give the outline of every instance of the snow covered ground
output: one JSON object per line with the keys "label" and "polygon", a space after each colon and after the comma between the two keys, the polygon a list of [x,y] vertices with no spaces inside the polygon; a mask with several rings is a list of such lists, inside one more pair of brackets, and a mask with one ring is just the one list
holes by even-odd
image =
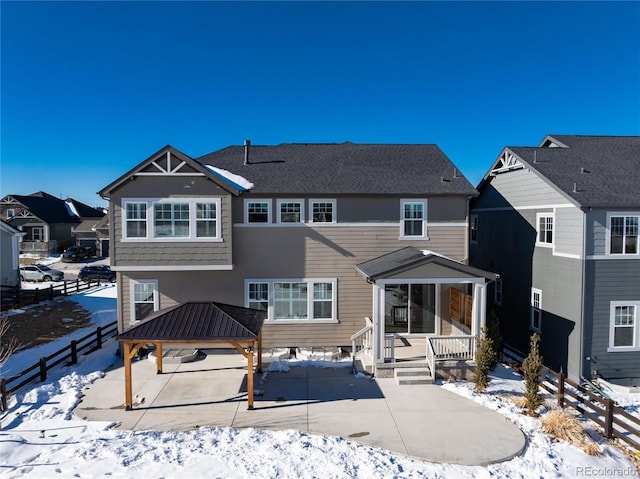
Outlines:
{"label": "snow covered ground", "polygon": [[[574,446],[556,441],[542,432],[538,419],[522,415],[507,396],[521,393],[522,379],[507,367],[499,366],[494,373],[487,394],[474,394],[472,384],[465,382],[448,383],[441,386],[496,410],[518,425],[527,434],[528,444],[523,455],[506,462],[485,467],[469,467],[429,463],[391,454],[386,451],[336,437],[311,435],[292,430],[270,431],[255,429],[217,428],[186,432],[134,432],[114,430],[108,422],[87,422],[74,417],[73,410],[79,400],[83,388],[102,376],[105,369],[115,361],[116,343],[111,339],[101,351],[83,357],[77,366],[52,371],[48,382],[27,388],[10,399],[9,410],[0,417],[0,477],[17,478],[173,478],[439,478],[519,478],[636,477],[639,473],[623,453],[606,443],[601,443],[601,456],[591,457]],[[104,324],[115,319],[115,287],[110,285],[70,297],[92,312],[95,324]],[[17,354],[0,371],[19,370],[30,365],[51,348],[55,350],[68,344],[71,337]],[[640,404],[640,398],[624,397],[626,404]],[[491,432],[487,430],[486,444],[491,448]],[[87,330],[73,334],[85,335]]]}

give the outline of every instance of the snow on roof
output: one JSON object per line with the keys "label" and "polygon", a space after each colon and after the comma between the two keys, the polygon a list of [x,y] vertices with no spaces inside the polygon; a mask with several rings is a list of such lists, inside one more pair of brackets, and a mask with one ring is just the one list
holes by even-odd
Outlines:
{"label": "snow on roof", "polygon": [[227,170],[219,168],[209,165],[203,165],[222,179],[230,184],[234,187],[241,191],[251,190],[255,185],[243,177],[232,173]]}
{"label": "snow on roof", "polygon": [[72,200],[68,199],[66,200],[65,201],[65,205],[71,217],[72,216],[80,217],[80,215],[77,210]]}

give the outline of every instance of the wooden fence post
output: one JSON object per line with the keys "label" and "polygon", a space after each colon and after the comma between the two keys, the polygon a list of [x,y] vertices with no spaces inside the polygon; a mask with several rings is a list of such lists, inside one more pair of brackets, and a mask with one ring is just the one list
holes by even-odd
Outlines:
{"label": "wooden fence post", "polygon": [[7,409],[7,393],[6,380],[4,379],[0,379],[0,411],[6,411]]}
{"label": "wooden fence post", "polygon": [[40,368],[40,381],[42,382],[46,381],[47,377],[47,372],[46,357],[41,357],[39,362]]}
{"label": "wooden fence post", "polygon": [[39,293],[40,289],[36,287],[35,290],[35,303],[39,303]]}
{"label": "wooden fence post", "polygon": [[558,378],[558,389],[557,387],[558,393],[557,391],[558,406],[562,409],[564,408],[564,404],[565,382],[565,376],[561,369]]}
{"label": "wooden fence post", "polygon": [[80,291],[79,280],[77,277],[75,284],[76,288],[76,292],[79,292]]}
{"label": "wooden fence post", "polygon": [[72,340],[70,345],[71,351],[71,363],[69,364],[76,364],[77,362],[77,342],[76,340]]}
{"label": "wooden fence post", "polygon": [[52,283],[49,287],[49,299],[54,299],[54,292],[53,285]]}
{"label": "wooden fence post", "polygon": [[604,423],[605,421],[604,429],[605,437],[610,440],[613,436],[613,411],[614,401],[610,398],[604,399],[605,407],[605,412]]}
{"label": "wooden fence post", "polygon": [[96,348],[99,349],[102,347],[102,327],[100,326],[98,326],[96,330]]}
{"label": "wooden fence post", "polygon": [[63,291],[64,296],[67,296],[68,295],[67,290],[67,283],[65,280],[63,284],[64,286],[64,293]]}

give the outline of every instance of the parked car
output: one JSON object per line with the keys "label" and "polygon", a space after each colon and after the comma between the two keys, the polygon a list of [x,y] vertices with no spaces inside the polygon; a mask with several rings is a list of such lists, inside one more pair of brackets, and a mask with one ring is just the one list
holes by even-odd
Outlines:
{"label": "parked car", "polygon": [[106,265],[91,265],[87,266],[84,266],[80,271],[78,275],[79,279],[83,281],[94,280],[106,281],[115,282],[116,278],[116,273],[112,271],[110,267]]}
{"label": "parked car", "polygon": [[61,281],[64,277],[64,272],[50,268],[48,266],[37,264],[33,264],[31,265],[25,265],[20,267],[20,276],[22,281],[41,281],[45,282],[56,281]]}
{"label": "parked car", "polygon": [[91,249],[87,247],[79,246],[72,246],[63,251],[62,257],[62,262],[75,262],[91,257]]}

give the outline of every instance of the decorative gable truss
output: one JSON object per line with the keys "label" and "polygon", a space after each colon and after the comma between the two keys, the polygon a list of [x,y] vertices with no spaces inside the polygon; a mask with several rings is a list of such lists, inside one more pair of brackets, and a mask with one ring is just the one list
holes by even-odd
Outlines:
{"label": "decorative gable truss", "polygon": [[151,160],[133,175],[140,176],[164,176],[168,175],[181,176],[205,176],[205,173],[197,170],[184,159],[180,157],[171,150],[167,150]]}
{"label": "decorative gable truss", "polygon": [[493,167],[490,172],[491,176],[494,176],[501,173],[518,169],[525,168],[519,157],[512,152],[507,148],[505,148]]}
{"label": "decorative gable truss", "polygon": [[[7,196],[0,202],[1,204],[4,218],[6,221],[11,220],[17,218],[22,218],[35,219],[39,221],[43,221],[34,214],[26,207],[20,202],[11,196]],[[13,213],[10,217],[5,213],[9,209],[13,209]]]}

